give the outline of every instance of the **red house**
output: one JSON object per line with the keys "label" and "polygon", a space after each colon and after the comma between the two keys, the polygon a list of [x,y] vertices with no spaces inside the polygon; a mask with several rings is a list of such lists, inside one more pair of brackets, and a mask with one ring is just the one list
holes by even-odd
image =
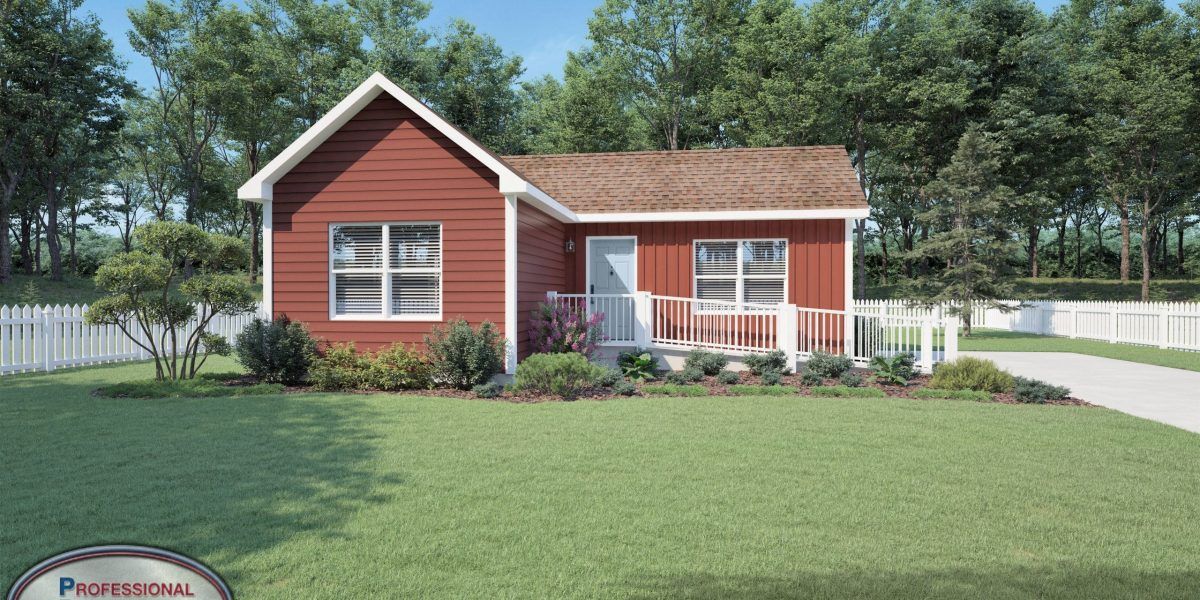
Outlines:
{"label": "red house", "polygon": [[264,301],[267,311],[305,322],[315,336],[371,348],[396,342],[420,343],[432,325],[457,317],[496,323],[509,341],[508,371],[530,350],[526,334],[530,312],[548,298],[605,313],[604,328],[611,343],[677,349],[705,346],[734,354],[780,348],[800,356],[819,347],[838,352],[851,347],[854,320],[847,317],[851,291],[851,223],[869,211],[844,148],[833,146],[499,157],[377,72],[239,189],[240,199],[264,203]]}

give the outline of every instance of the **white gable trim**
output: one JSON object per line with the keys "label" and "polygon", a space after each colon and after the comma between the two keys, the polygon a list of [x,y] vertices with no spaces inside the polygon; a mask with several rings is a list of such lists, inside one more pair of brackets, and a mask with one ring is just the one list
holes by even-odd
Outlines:
{"label": "white gable trim", "polygon": [[424,104],[377,71],[367,79],[249,180],[238,189],[238,199],[257,202],[271,202],[273,193],[273,184],[281,178],[382,93],[388,93],[493,172],[499,177],[499,193],[504,194],[515,194],[539,206],[560,220],[570,222],[577,220],[575,214],[516,173],[502,161],[453,126]]}
{"label": "white gable trim", "polygon": [[656,222],[722,221],[773,220],[805,220],[867,218],[870,212],[866,207],[859,209],[834,209],[707,211],[648,212],[604,213],[587,213],[577,214],[578,222],[585,223]]}

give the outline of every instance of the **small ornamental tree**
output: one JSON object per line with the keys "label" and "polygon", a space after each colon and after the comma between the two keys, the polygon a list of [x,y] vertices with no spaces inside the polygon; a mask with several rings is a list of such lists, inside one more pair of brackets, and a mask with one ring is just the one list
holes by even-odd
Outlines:
{"label": "small ornamental tree", "polygon": [[602,325],[605,315],[601,312],[593,312],[589,315],[581,308],[553,302],[543,302],[532,313],[529,331],[530,342],[535,353],[564,353],[575,352],[589,358],[599,345],[607,339],[602,330]]}
{"label": "small ornamental tree", "polygon": [[[210,354],[228,354],[229,346],[223,337],[208,333],[207,326],[218,314],[234,315],[250,313],[256,309],[256,302],[247,283],[225,271],[244,266],[247,256],[244,244],[234,238],[207,233],[190,223],[156,222],[140,226],[133,236],[140,250],[114,255],[103,262],[95,277],[96,286],[109,293],[89,307],[85,317],[89,324],[116,326],[155,360],[156,380],[192,379]],[[191,265],[195,275],[182,281],[185,265]]]}

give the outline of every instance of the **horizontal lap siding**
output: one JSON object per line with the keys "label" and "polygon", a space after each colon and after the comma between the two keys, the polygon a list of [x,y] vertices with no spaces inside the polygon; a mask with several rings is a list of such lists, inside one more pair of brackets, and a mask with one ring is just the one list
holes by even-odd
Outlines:
{"label": "horizontal lap siding", "polygon": [[421,344],[433,324],[428,322],[378,321],[331,321],[329,317],[329,223],[435,221],[443,225],[443,318],[464,317],[474,325],[487,320],[504,329],[504,200],[494,174],[390,96],[376,99],[273,186],[274,311],[306,323],[316,337],[335,342],[354,341],[360,349],[371,349],[397,342]]}
{"label": "horizontal lap siding", "polygon": [[549,216],[537,208],[523,201],[518,205],[517,268],[518,291],[517,326],[518,354],[521,359],[531,352],[528,334],[531,313],[545,297],[547,291],[564,291],[567,285],[567,261],[564,253],[565,225]]}
{"label": "horizontal lap siding", "polygon": [[587,236],[637,236],[638,289],[660,295],[693,297],[692,242],[698,239],[763,238],[784,238],[788,240],[789,302],[805,307],[843,310],[845,301],[844,274],[844,250],[845,220],[781,220],[775,221],[680,222],[648,223],[603,223],[570,225],[567,234],[575,240],[579,249],[571,262],[568,280],[572,282],[572,291],[580,293],[586,288],[585,252]]}

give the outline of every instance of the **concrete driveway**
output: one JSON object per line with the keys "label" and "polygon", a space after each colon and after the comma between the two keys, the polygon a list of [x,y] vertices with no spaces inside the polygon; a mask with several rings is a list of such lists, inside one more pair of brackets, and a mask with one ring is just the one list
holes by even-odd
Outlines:
{"label": "concrete driveway", "polygon": [[1014,374],[1043,380],[1054,384],[1070,387],[1072,396],[1132,415],[1160,422],[1194,432],[1200,433],[1200,372],[1190,371],[1072,353],[1030,352],[963,352],[962,354],[988,359]]}

